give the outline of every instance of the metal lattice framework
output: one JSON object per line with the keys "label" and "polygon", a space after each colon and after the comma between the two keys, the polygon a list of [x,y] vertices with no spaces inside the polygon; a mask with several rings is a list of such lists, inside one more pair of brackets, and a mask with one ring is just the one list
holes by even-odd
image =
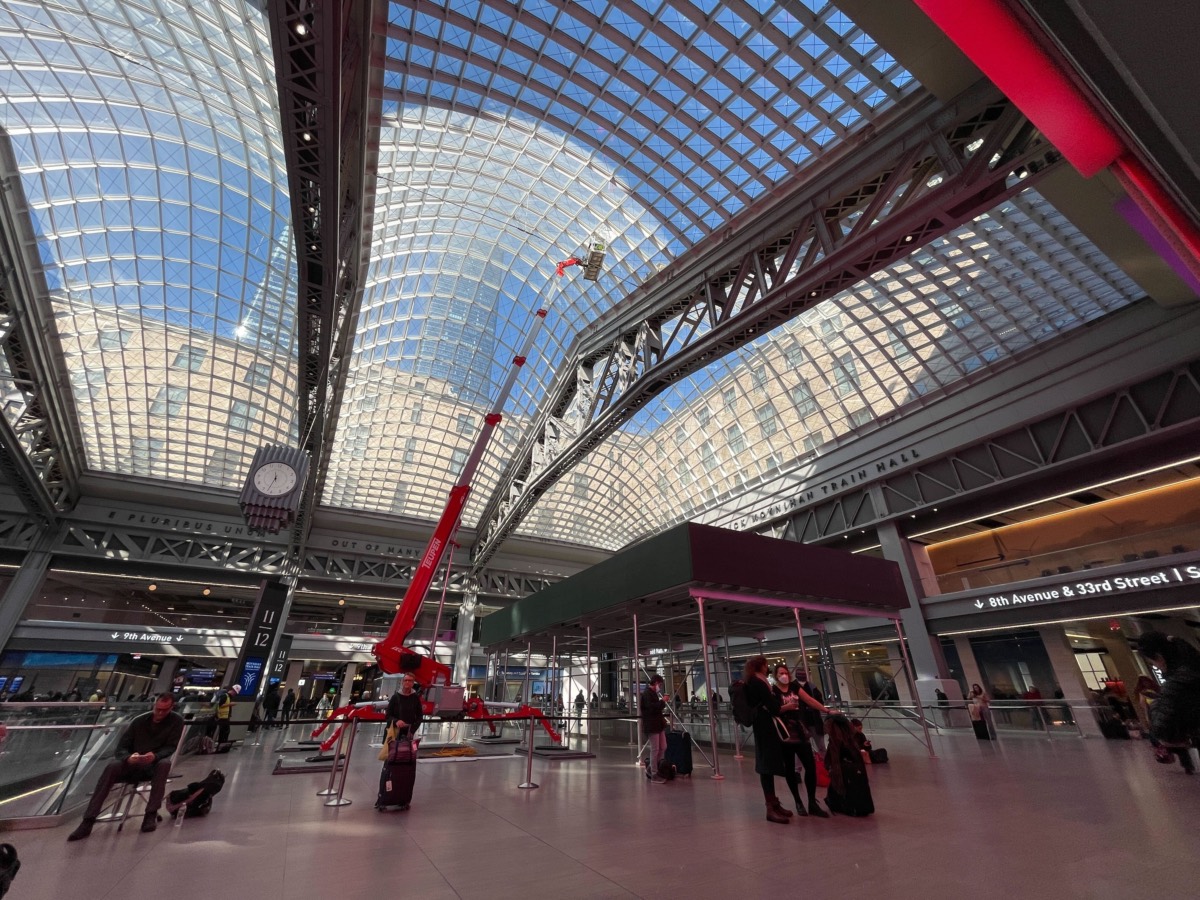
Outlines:
{"label": "metal lattice framework", "polygon": [[55,369],[48,363],[55,356],[48,346],[40,312],[48,307],[43,299],[47,289],[31,261],[30,251],[35,247],[25,197],[7,133],[0,129],[0,404],[0,471],[16,490],[28,511],[47,524],[72,505],[77,494],[77,469],[66,452],[63,440],[64,432],[52,392],[46,390],[39,377],[44,378]]}
{"label": "metal lattice framework", "polygon": [[[355,584],[384,584],[396,589],[407,588],[417,564],[375,557],[366,557],[330,551],[309,551],[305,556],[301,577],[315,580],[335,578],[342,583],[349,581]],[[498,569],[484,569],[471,575],[467,570],[451,568],[447,590],[460,595],[471,591],[482,597],[517,599],[537,592],[560,579]],[[441,591],[444,580],[444,569],[440,569],[429,589],[432,596]]]}
{"label": "metal lattice framework", "polygon": [[[1063,410],[951,453],[913,465],[887,479],[850,490],[755,529],[759,533],[805,542],[822,542],[894,519],[1004,489],[1008,500],[1015,501],[1014,490],[1042,492],[1039,476],[1053,472],[1061,488],[1068,468],[1090,483],[1102,475],[1105,458],[1136,445],[1141,466],[1175,462],[1183,453],[1196,451],[1194,436],[1200,423],[1200,362],[1194,362]],[[1123,461],[1118,471],[1129,470]]]}
{"label": "metal lattice framework", "polygon": [[[262,538],[249,535],[218,535],[186,534],[141,526],[66,519],[49,550],[58,558],[128,563],[170,570],[220,571],[269,576],[295,572],[291,548],[280,543],[266,544]],[[310,550],[305,553],[299,583],[319,584],[335,581],[341,586],[382,585],[401,593],[412,578],[418,546],[412,546],[404,559],[360,554],[342,550]],[[514,600],[534,593],[560,580],[554,576],[490,567],[471,575],[465,567],[451,567],[447,591],[459,595],[472,591],[482,597]],[[0,551],[26,552],[34,546],[44,529],[30,514],[0,513]],[[430,590],[441,592],[446,570],[440,569]],[[173,518],[167,510],[159,510],[163,518]],[[156,513],[148,508],[145,512],[153,518]]]}
{"label": "metal lattice framework", "polygon": [[659,275],[624,305],[618,318],[602,319],[579,336],[568,362],[560,368],[527,443],[505,473],[484,511],[471,557],[476,565],[485,563],[537,501],[565,472],[652,398],[674,382],[743,345],[1018,192],[1057,163],[1059,156],[1013,106],[988,86],[981,85],[947,105],[926,97],[898,109],[868,143],[843,151],[821,168],[697,248],[686,262]]}
{"label": "metal lattice framework", "polygon": [[383,3],[342,0],[315,4],[305,0],[273,0],[269,8],[297,246],[300,359],[301,442],[314,463],[293,530],[293,540],[302,546],[311,523],[312,508],[321,494],[329,446],[336,424],[336,411],[346,377],[343,361],[351,345],[368,257],[373,195],[365,175],[372,80],[382,79],[382,68],[371,65],[372,34],[380,31],[387,12]]}

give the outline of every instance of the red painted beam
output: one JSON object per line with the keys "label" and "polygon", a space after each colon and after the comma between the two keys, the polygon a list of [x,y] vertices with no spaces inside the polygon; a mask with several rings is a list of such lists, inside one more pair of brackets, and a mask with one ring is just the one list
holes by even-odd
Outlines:
{"label": "red painted beam", "polygon": [[1085,177],[1090,177],[1114,163],[1124,151],[1123,141],[1097,113],[1089,99],[1080,93],[1067,75],[1036,42],[1001,0],[915,0],[917,5],[1018,107]]}

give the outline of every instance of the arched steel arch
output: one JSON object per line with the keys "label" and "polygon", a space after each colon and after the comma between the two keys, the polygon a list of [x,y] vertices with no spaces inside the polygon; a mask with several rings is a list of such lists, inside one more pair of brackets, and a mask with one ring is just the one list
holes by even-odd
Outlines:
{"label": "arched steel arch", "polygon": [[504,473],[478,524],[472,564],[483,565],[553,483],[649,400],[672,384],[1025,189],[1061,159],[1021,113],[989,85],[981,84],[947,104],[925,95],[901,105],[867,138],[843,150],[741,216],[625,300],[617,316],[602,318],[580,335],[542,403],[529,440]]}

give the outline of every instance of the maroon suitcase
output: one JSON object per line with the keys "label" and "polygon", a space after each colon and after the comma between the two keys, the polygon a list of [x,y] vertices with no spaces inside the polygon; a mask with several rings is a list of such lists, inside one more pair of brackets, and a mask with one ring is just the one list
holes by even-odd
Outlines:
{"label": "maroon suitcase", "polygon": [[388,755],[381,772],[378,796],[375,808],[381,810],[389,808],[407,809],[411,802],[415,782],[417,751],[417,745],[408,738],[397,738],[390,741]]}

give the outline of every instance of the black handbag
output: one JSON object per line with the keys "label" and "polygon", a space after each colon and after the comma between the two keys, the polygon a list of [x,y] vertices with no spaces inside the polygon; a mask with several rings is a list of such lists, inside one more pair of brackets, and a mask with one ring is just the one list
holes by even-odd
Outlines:
{"label": "black handbag", "polygon": [[785,744],[799,744],[808,740],[808,735],[803,725],[797,720],[790,720],[777,716],[773,716],[773,723],[780,741]]}
{"label": "black handbag", "polygon": [[4,896],[7,892],[20,867],[20,863],[15,847],[10,844],[0,844],[0,897]]}

